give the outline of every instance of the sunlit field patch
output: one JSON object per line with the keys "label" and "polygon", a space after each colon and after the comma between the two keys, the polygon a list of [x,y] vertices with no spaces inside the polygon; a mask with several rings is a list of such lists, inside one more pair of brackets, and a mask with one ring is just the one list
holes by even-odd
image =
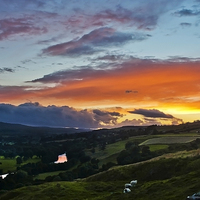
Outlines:
{"label": "sunlit field patch", "polygon": [[185,136],[187,137],[178,136],[180,137],[173,136],[171,137],[165,137],[155,138],[149,139],[141,143],[140,145],[144,145],[159,144],[168,144],[183,143],[187,143],[192,141],[198,138],[200,138],[199,136],[193,137]]}
{"label": "sunlit field patch", "polygon": [[165,149],[167,149],[169,145],[164,145],[166,144],[162,145],[157,144],[159,145],[156,144],[154,145],[148,145],[150,149],[150,151],[155,151]]}

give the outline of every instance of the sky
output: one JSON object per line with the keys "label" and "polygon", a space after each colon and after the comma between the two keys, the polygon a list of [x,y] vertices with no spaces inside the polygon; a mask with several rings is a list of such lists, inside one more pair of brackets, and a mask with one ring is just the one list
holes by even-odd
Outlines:
{"label": "sky", "polygon": [[145,126],[154,124],[163,125],[179,124],[199,120],[200,116],[200,8],[200,0],[109,0],[6,0],[0,0],[0,118],[0,122],[16,123],[34,126],[69,127],[82,128],[108,128],[124,126]]}

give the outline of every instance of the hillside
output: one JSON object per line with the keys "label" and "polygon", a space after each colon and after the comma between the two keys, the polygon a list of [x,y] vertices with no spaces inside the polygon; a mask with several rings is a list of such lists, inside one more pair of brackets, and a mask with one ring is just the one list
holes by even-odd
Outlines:
{"label": "hillside", "polygon": [[[200,185],[199,181],[200,173],[199,167],[200,163],[200,136],[198,131],[200,126],[199,122],[173,126],[126,127],[111,129],[94,130],[96,131],[69,134],[58,134],[57,129],[38,127],[29,127],[18,125],[3,124],[0,128],[1,138],[1,172],[7,172],[8,162],[12,173],[6,179],[0,180],[0,200],[12,199],[14,200],[25,199],[58,199],[81,200],[130,199],[137,199],[141,200],[154,199],[170,200],[181,199],[200,190]],[[135,188],[131,188],[133,192],[126,194],[123,193],[125,183],[129,183],[132,179],[137,179],[138,183]],[[57,155],[64,153],[68,156],[68,162],[59,165],[51,164],[57,159]],[[40,137],[33,137],[32,134],[41,135]]]}
{"label": "hillside", "polygon": [[[194,193],[200,191],[200,171],[199,167],[200,163],[200,149],[187,152],[180,152],[173,154],[169,154],[144,162],[122,166],[115,167],[105,172],[100,173],[84,179],[71,182],[55,182],[32,186],[24,187],[7,192],[0,197],[1,200],[8,200],[6,199],[18,200],[22,199],[26,200],[33,199],[31,200],[42,199],[46,200],[51,199],[87,200],[105,200],[109,199],[116,200],[126,199],[149,200],[177,200],[186,199],[186,196]],[[127,194],[123,194],[124,184],[129,182],[134,179],[138,179],[138,183],[135,188],[131,188],[132,192]]]}

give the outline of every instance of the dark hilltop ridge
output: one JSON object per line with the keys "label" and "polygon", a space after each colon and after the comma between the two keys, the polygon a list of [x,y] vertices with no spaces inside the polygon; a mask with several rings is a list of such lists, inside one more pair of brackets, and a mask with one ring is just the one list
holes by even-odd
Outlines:
{"label": "dark hilltop ridge", "polygon": [[66,133],[67,134],[77,133],[81,132],[90,131],[89,129],[85,129],[67,128],[53,127],[35,126],[31,126],[19,124],[14,124],[10,123],[0,122],[0,135],[1,133],[5,133],[10,134],[8,133],[15,134],[34,134],[38,133],[43,134],[62,134]]}

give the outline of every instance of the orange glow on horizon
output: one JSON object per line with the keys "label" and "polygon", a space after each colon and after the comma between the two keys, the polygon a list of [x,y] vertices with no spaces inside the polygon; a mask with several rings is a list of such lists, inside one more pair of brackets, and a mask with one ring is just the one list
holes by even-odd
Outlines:
{"label": "orange glow on horizon", "polygon": [[136,66],[130,63],[126,67],[109,71],[107,73],[95,75],[81,80],[66,81],[54,87],[31,91],[31,90],[10,94],[2,97],[1,99],[15,104],[24,100],[29,99],[33,102],[38,102],[45,106],[52,105],[62,106],[66,105],[78,108],[103,108],[107,109],[113,107],[129,108],[133,109],[135,108],[158,109],[175,114],[183,114],[200,113],[200,66],[198,62],[195,62],[190,64],[186,63],[182,63],[154,64],[150,63]]}

